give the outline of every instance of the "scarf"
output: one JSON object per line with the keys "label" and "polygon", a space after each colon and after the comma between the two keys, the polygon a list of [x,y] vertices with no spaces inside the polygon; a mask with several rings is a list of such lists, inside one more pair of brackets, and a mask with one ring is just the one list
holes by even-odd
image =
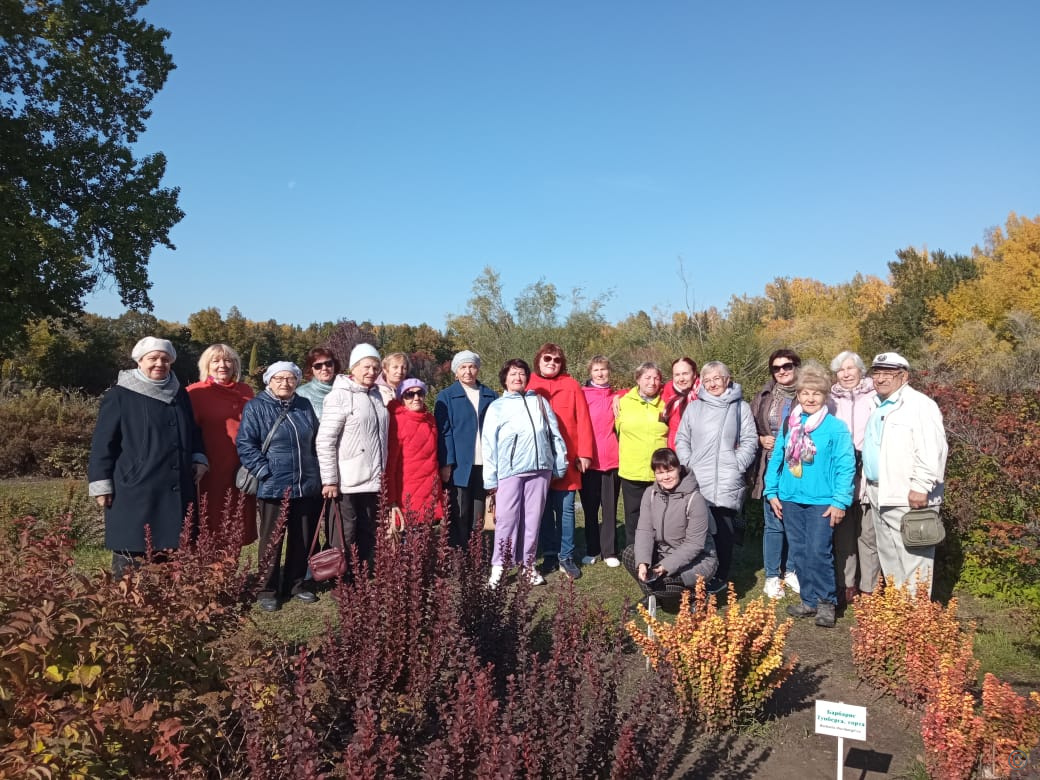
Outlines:
{"label": "scarf", "polygon": [[120,370],[118,377],[117,385],[146,396],[165,403],[172,403],[175,398],[180,387],[180,383],[175,374],[171,372],[165,380],[158,381],[147,378],[139,369],[135,369]]}
{"label": "scarf", "polygon": [[785,406],[789,407],[794,405],[793,400],[795,396],[794,386],[784,386],[774,383],[771,392],[771,398],[768,413],[768,422],[770,430],[774,435],[781,430],[783,419],[783,410]]}
{"label": "scarf", "polygon": [[798,479],[802,476],[802,463],[812,464],[816,452],[816,448],[811,438],[810,434],[822,423],[828,412],[825,406],[812,415],[804,413],[800,404],[795,404],[788,418],[789,428],[788,436],[785,447],[785,460],[792,475]]}

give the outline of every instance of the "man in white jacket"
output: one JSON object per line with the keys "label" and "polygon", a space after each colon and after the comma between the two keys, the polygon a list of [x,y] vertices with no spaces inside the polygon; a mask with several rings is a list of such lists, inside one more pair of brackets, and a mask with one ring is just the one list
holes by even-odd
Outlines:
{"label": "man in white jacket", "polygon": [[883,574],[897,585],[906,584],[914,592],[918,575],[931,592],[935,547],[907,548],[902,542],[901,525],[903,517],[909,510],[938,505],[942,500],[947,447],[942,415],[935,402],[909,385],[909,365],[907,360],[894,351],[875,355],[870,370],[877,393],[876,406],[867,422],[863,448],[863,472],[877,538],[878,554]]}

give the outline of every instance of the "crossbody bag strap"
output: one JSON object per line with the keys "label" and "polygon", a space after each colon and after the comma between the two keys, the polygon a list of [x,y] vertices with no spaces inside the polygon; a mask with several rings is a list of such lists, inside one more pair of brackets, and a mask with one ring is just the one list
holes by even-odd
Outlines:
{"label": "crossbody bag strap", "polygon": [[[338,526],[341,536],[341,540],[345,541],[345,537],[341,512],[339,506],[338,501],[334,499],[326,499],[316,527],[308,555],[308,557],[314,554],[318,542],[321,529],[323,525],[322,521],[326,514],[326,509],[330,510],[332,514],[333,525]],[[333,540],[329,538],[328,542],[331,546]]]}
{"label": "crossbody bag strap", "polygon": [[280,415],[270,430],[261,446],[261,454],[266,454],[272,442],[274,435],[278,428],[287,417],[289,413],[290,409],[286,408]]}

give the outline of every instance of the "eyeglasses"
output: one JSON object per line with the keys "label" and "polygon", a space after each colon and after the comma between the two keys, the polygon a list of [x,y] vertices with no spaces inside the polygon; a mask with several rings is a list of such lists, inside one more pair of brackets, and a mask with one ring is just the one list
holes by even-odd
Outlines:
{"label": "eyeglasses", "polygon": [[423,398],[426,394],[425,391],[420,390],[416,389],[417,390],[410,390],[403,393],[402,396],[405,399]]}
{"label": "eyeglasses", "polygon": [[543,355],[541,359],[543,363],[562,364],[562,358],[556,356],[548,355]]}
{"label": "eyeglasses", "polygon": [[284,377],[276,376],[272,378],[271,382],[282,384],[294,384],[298,381],[294,376]]}
{"label": "eyeglasses", "polygon": [[325,360],[327,361],[317,362],[312,364],[312,370],[320,370],[326,368],[333,368],[335,363],[331,360]]}
{"label": "eyeglasses", "polygon": [[778,365],[771,365],[771,372],[775,374],[783,372],[789,372],[794,370],[795,366],[793,362],[789,362]]}
{"label": "eyeglasses", "polygon": [[723,384],[729,381],[729,376],[713,376],[711,377],[706,377],[702,379],[702,384],[707,385]]}

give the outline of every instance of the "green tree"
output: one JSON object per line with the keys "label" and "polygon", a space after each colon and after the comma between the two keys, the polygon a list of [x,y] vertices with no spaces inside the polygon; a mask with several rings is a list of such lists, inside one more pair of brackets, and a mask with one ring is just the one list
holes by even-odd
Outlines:
{"label": "green tree", "polygon": [[163,45],[169,34],[138,17],[144,0],[85,0],[76,3],[57,0],[10,0],[0,4],[0,272],[10,294],[0,310],[0,348],[26,341],[25,323],[51,315],[67,319],[81,310],[83,296],[104,277],[113,278],[124,305],[137,309],[151,309],[147,265],[150,253],[158,243],[173,248],[168,232],[184,215],[177,205],[178,189],[160,186],[167,162],[160,152],[136,159],[132,151],[151,112],[146,108],[175,65]]}

